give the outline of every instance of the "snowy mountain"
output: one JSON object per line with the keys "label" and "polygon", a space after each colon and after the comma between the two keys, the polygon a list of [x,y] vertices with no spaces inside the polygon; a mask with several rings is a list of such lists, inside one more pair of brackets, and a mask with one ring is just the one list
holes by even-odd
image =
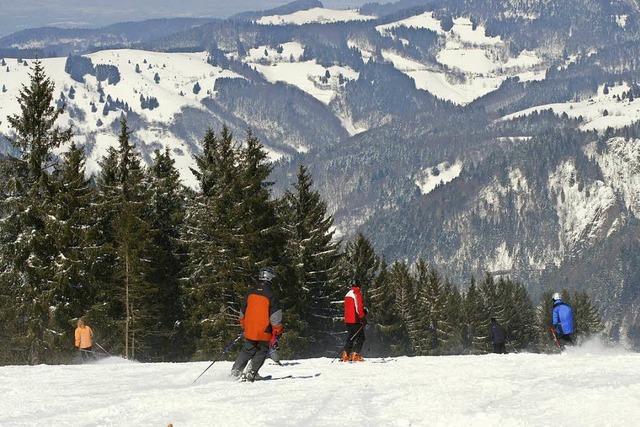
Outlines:
{"label": "snowy mountain", "polygon": [[634,273],[640,265],[637,253],[640,248],[640,150],[640,12],[634,0],[550,0],[407,0],[346,10],[328,9],[319,2],[304,0],[278,9],[237,15],[231,19],[208,22],[140,23],[147,36],[134,36],[135,22],[124,25],[132,35],[112,39],[107,28],[89,33],[54,30],[27,31],[0,39],[0,133],[8,133],[5,116],[15,111],[15,97],[29,70],[22,59],[39,54],[60,92],[59,102],[66,105],[65,122],[73,124],[89,155],[89,171],[96,172],[99,158],[115,141],[116,123],[123,111],[129,116],[134,139],[147,159],[155,148],[170,147],[187,185],[195,185],[189,169],[204,130],[228,124],[237,135],[251,128],[266,146],[272,159],[279,160],[273,176],[280,190],[288,184],[298,163],[306,163],[335,216],[339,234],[348,236],[359,230],[365,231],[388,260],[425,258],[442,267],[451,278],[462,279],[487,271],[512,275],[527,283],[533,295],[563,287],[590,290],[604,312],[610,328],[622,337],[640,338],[640,283]]}
{"label": "snowy mountain", "polygon": [[[264,426],[292,426],[315,425],[330,426],[415,425],[458,426],[466,425],[547,426],[552,422],[584,426],[621,425],[637,418],[640,374],[638,354],[593,347],[571,350],[561,355],[528,354],[382,359],[369,359],[361,364],[332,363],[328,358],[287,361],[282,367],[267,363],[260,373],[273,375],[274,381],[239,383],[229,379],[230,362],[217,362],[194,386],[193,381],[209,363],[136,363],[113,358],[89,365],[33,366],[7,366],[0,369],[7,392],[0,403],[0,425],[23,426],[44,423],[61,426],[94,425],[115,425]],[[558,404],[558,396],[570,404]],[[92,382],[78,380],[90,377]]]}

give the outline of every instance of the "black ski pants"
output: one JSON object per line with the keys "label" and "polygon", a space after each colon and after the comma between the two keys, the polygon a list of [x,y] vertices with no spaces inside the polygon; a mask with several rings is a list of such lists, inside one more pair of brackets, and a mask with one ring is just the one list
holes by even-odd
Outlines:
{"label": "black ski pants", "polygon": [[574,344],[573,336],[569,334],[565,334],[567,335],[559,335],[558,338],[559,341],[562,346],[573,346]]}
{"label": "black ski pants", "polygon": [[349,354],[353,352],[357,353],[361,353],[362,348],[365,340],[364,325],[359,323],[354,324],[347,324],[347,340],[344,346],[344,351]]}
{"label": "black ski pants", "polygon": [[93,360],[95,359],[95,355],[93,352],[93,347],[90,347],[82,349],[78,349],[81,359],[83,363],[89,361]]}
{"label": "black ski pants", "polygon": [[242,372],[251,360],[251,370],[253,373],[257,373],[264,363],[268,353],[269,345],[269,341],[253,341],[245,339],[244,343],[240,352],[237,357],[232,369],[238,371]]}
{"label": "black ski pants", "polygon": [[502,343],[493,343],[493,353],[500,354],[507,354],[506,345],[503,341]]}

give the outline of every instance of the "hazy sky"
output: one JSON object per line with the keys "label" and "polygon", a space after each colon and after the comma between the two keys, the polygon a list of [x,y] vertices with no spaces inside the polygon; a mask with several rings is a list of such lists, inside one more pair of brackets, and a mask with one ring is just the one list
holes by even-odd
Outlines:
{"label": "hazy sky", "polygon": [[[290,0],[137,0],[0,0],[0,37],[22,29],[51,25],[56,26],[77,26],[92,27],[106,25],[117,22],[165,17],[185,16],[204,17],[225,17],[243,11],[270,9],[290,2]],[[372,0],[321,0],[326,7],[337,8],[347,8],[361,5]],[[391,0],[374,0],[382,4]]]}

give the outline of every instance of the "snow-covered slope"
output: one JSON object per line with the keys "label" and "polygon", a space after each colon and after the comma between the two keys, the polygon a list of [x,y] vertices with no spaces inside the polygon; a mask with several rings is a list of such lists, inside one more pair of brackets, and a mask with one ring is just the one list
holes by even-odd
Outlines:
{"label": "snow-covered slope", "polygon": [[[101,101],[96,78],[90,75],[84,75],[84,83],[75,82],[65,71],[65,58],[51,58],[42,60],[47,75],[55,83],[57,100],[63,92],[67,111],[58,124],[74,126],[77,143],[87,143],[88,152],[87,173],[98,172],[98,162],[110,145],[114,147],[118,140],[112,124],[120,119],[121,110],[104,111],[104,105],[108,98],[128,104],[129,108],[150,124],[145,130],[138,131],[133,135],[148,145],[154,145],[158,148],[170,148],[187,184],[193,185],[193,175],[188,171],[193,162],[189,147],[166,128],[184,108],[205,109],[201,102],[204,98],[212,96],[215,81],[219,78],[241,78],[236,73],[207,64],[207,53],[163,53],[135,50],[107,50],[88,55],[94,64],[117,65],[121,79],[116,85],[101,84],[104,95]],[[16,98],[23,84],[28,83],[30,67],[20,63],[15,59],[6,59],[7,66],[0,69],[0,83],[6,87],[6,92],[0,91],[0,133],[9,134],[9,126],[6,117],[20,110]],[[153,109],[142,108],[141,97],[157,98],[159,106]],[[196,83],[202,88],[196,95],[193,89]],[[159,79],[156,84],[156,73]]]}
{"label": "snow-covered slope", "polygon": [[438,186],[447,184],[460,175],[463,165],[459,160],[453,164],[449,164],[448,162],[444,162],[434,167],[428,168],[423,171],[417,176],[415,181],[417,186],[418,186],[423,194],[427,194],[434,190]]}
{"label": "snow-covered slope", "polygon": [[[359,73],[348,66],[342,65],[334,65],[327,67],[320,64],[314,59],[303,60],[305,47],[297,41],[291,41],[277,46],[276,48],[265,45],[250,49],[242,60],[263,75],[265,79],[271,83],[285,83],[296,87],[326,105],[330,104],[344,88],[348,81],[358,79]],[[351,121],[350,117],[343,111],[335,107],[334,112],[341,122],[346,131],[352,136],[365,130],[357,127]],[[231,53],[229,57],[236,57],[238,53]]]}
{"label": "snow-covered slope", "polygon": [[425,90],[440,98],[464,105],[498,88],[507,77],[518,76],[522,81],[543,79],[545,68],[543,61],[535,51],[522,51],[516,56],[511,56],[505,43],[498,37],[487,36],[485,28],[481,25],[474,25],[468,17],[458,17],[453,20],[453,25],[449,31],[443,30],[441,21],[434,17],[433,12],[427,12],[404,19],[375,27],[380,34],[394,38],[393,30],[402,27],[433,31],[439,38],[437,54],[434,61],[419,61],[392,50],[386,50],[382,52],[384,59],[393,63],[396,68],[411,77],[415,82],[417,88]]}
{"label": "snow-covered slope", "polygon": [[230,362],[218,362],[193,386],[192,382],[209,363],[161,364],[144,364],[107,361],[100,364],[77,366],[12,366],[0,368],[2,396],[0,403],[0,425],[7,427],[45,425],[68,426],[165,426],[171,423],[175,426],[392,426],[526,426],[571,425],[576,426],[631,425],[640,415],[640,355],[621,351],[606,351],[596,347],[590,349],[576,349],[560,355],[516,354],[504,355],[373,359],[361,364],[331,363],[329,359],[292,360],[281,367],[267,363],[260,373],[284,379],[250,384],[233,382],[228,376]]}
{"label": "snow-covered slope", "polygon": [[604,130],[609,127],[620,128],[640,120],[640,98],[630,100],[621,98],[625,92],[630,91],[629,83],[624,83],[605,89],[605,84],[599,87],[596,95],[587,99],[575,102],[548,104],[533,107],[507,115],[502,119],[506,120],[529,115],[535,112],[550,110],[557,114],[566,114],[570,117],[575,118],[582,117],[583,121],[581,128],[585,130]]}
{"label": "snow-covered slope", "polygon": [[286,15],[275,15],[262,17],[256,21],[260,25],[300,25],[312,23],[326,23],[356,21],[365,21],[375,19],[375,16],[361,15],[358,10],[351,9],[347,10],[342,10],[322,8],[317,7],[311,9],[299,11]]}

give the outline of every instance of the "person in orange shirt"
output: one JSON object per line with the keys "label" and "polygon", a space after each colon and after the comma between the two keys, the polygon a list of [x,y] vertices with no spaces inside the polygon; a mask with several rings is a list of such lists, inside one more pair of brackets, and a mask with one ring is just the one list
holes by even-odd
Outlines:
{"label": "person in orange shirt", "polygon": [[77,323],[77,327],[75,330],[75,346],[78,350],[80,354],[83,361],[88,360],[93,354],[93,339],[94,335],[93,331],[85,322],[83,318],[80,318]]}
{"label": "person in orange shirt", "polygon": [[[252,382],[263,378],[258,375],[258,371],[262,366],[267,356],[271,340],[275,340],[283,333],[282,318],[282,311],[277,300],[271,288],[271,283],[275,276],[274,272],[270,267],[260,270],[257,283],[252,286],[242,306],[240,317],[240,323],[242,327],[245,342],[232,368],[232,376]],[[242,374],[250,361],[251,363],[247,373]]]}

